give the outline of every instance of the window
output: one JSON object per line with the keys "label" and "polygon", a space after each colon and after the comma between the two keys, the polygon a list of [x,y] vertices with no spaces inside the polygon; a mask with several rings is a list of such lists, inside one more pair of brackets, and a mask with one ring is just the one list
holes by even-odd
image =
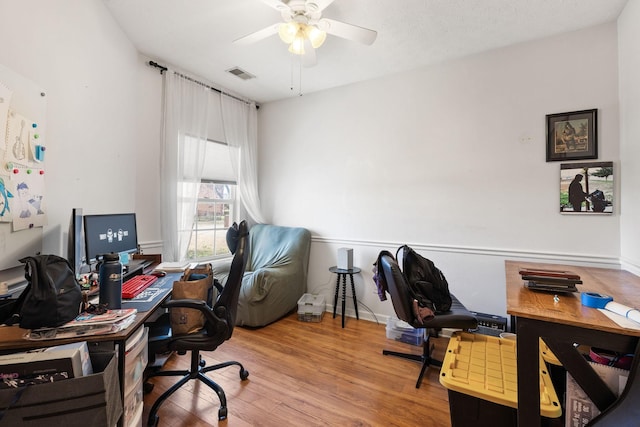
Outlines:
{"label": "window", "polygon": [[187,258],[195,260],[201,260],[230,255],[226,242],[226,234],[227,230],[234,220],[236,207],[236,185],[232,183],[219,183],[214,181],[202,180],[200,184],[195,218],[187,253]]}
{"label": "window", "polygon": [[198,198],[194,215],[194,221],[190,236],[187,252],[187,259],[201,261],[219,257],[229,256],[230,252],[226,243],[226,232],[230,225],[238,219],[236,184],[230,157],[229,148],[227,144],[215,141],[208,141],[206,149],[204,170],[198,189]]}

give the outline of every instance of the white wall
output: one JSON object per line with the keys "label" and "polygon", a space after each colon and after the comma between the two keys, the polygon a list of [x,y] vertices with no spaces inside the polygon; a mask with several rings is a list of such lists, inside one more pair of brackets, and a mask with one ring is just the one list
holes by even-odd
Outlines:
{"label": "white wall", "polygon": [[148,66],[149,58],[140,55],[137,59],[136,90],[135,96],[137,107],[135,114],[137,124],[133,144],[136,148],[137,169],[135,179],[135,210],[138,220],[138,238],[143,252],[154,254],[162,253],[162,232],[160,210],[160,175],[162,94],[162,77],[158,69]]}
{"label": "white wall", "polygon": [[624,267],[636,274],[640,274],[640,226],[638,222],[640,215],[640,199],[637,194],[640,183],[640,130],[640,88],[637,81],[640,74],[640,25],[640,1],[629,1],[626,6],[618,21],[618,39],[620,55],[619,61],[620,73],[620,143],[622,202],[620,213],[621,231],[621,257]]}
{"label": "white wall", "polygon": [[358,296],[377,313],[393,313],[390,303],[380,304],[373,290],[370,267],[380,249],[394,249],[406,242],[432,258],[446,274],[453,290],[470,309],[497,314],[505,314],[504,258],[543,258],[617,266],[619,257],[619,203],[616,199],[614,216],[572,216],[559,214],[559,162],[545,162],[545,114],[598,108],[599,160],[613,161],[619,167],[617,35],[615,23],[498,50],[402,74],[264,105],[260,110],[260,191],[265,210],[275,224],[306,226],[313,232],[310,288],[331,296],[334,284],[327,269],[335,263],[335,248],[342,246],[355,247],[356,264],[366,270],[359,276]]}
{"label": "white wall", "polygon": [[[100,0],[0,0],[0,15],[4,17],[0,30],[3,46],[0,50],[0,63],[44,88],[47,98],[47,126],[44,132],[47,149],[45,181],[49,224],[44,230],[43,252],[47,253],[66,254],[66,236],[72,207],[82,207],[85,213],[140,212],[141,240],[159,240],[158,209],[153,209],[158,190],[152,186],[150,191],[154,195],[149,201],[138,187],[149,182],[150,178],[136,171],[141,159],[155,158],[158,148],[160,86],[149,88],[148,79],[160,79],[144,63]],[[157,160],[151,160],[151,174],[157,182]]]}
{"label": "white wall", "polygon": [[[632,203],[639,176],[636,152],[638,95],[630,81],[638,73],[637,30],[638,6],[631,1],[620,20],[622,118],[618,114],[617,37],[614,24],[495,51],[395,76],[265,105],[260,110],[261,195],[267,215],[277,224],[305,226],[313,232],[309,290],[326,294],[331,304],[335,279],[327,270],[334,264],[337,247],[354,247],[356,264],[364,269],[355,279],[363,316],[391,314],[391,303],[377,301],[369,269],[378,252],[407,242],[434,260],[445,272],[455,293],[473,310],[502,314],[504,310],[504,259],[546,259],[609,266],[618,264],[622,236],[622,257],[640,266],[637,241],[640,228],[630,221],[640,208]],[[0,28],[0,37],[6,41],[0,51],[0,63],[46,89],[48,100],[47,130],[47,195],[49,199],[49,225],[45,229],[45,252],[64,254],[70,208],[83,207],[87,213],[137,211],[139,218],[139,238],[146,248],[161,245],[158,182],[161,82],[158,70],[148,67],[112,19],[101,0],[0,0],[0,15],[9,17]],[[559,163],[544,162],[544,114],[598,107],[599,113],[600,160],[615,161],[618,182],[623,164],[623,203],[616,202],[614,216],[575,217],[558,214]],[[625,160],[620,162],[620,137]]]}

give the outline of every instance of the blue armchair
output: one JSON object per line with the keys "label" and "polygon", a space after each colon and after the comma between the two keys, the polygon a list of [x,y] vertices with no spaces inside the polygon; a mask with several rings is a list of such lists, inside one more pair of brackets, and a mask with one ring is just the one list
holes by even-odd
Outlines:
{"label": "blue armchair", "polygon": [[[237,310],[236,324],[240,326],[259,327],[276,321],[297,307],[297,302],[306,290],[311,237],[310,232],[303,228],[258,224],[251,227],[249,232],[250,252],[241,287]],[[224,286],[228,272],[228,262],[213,263],[214,275]]]}

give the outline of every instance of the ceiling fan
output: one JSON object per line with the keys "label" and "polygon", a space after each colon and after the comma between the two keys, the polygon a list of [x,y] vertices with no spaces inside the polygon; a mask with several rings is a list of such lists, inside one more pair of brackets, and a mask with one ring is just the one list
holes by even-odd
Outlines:
{"label": "ceiling fan", "polygon": [[303,66],[312,66],[316,64],[315,50],[323,44],[328,34],[367,45],[371,45],[377,37],[377,31],[323,17],[321,12],[335,0],[260,0],[264,3],[280,12],[283,22],[271,25],[261,30],[235,40],[234,43],[247,44],[261,40],[277,33],[282,41],[289,45],[289,52],[302,56]]}

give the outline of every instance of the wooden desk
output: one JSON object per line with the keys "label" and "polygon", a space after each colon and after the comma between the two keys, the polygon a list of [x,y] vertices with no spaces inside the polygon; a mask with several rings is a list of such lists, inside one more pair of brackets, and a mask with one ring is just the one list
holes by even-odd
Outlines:
{"label": "wooden desk", "polygon": [[[158,294],[157,300],[153,301],[153,308],[144,312],[138,312],[133,323],[125,329],[116,333],[97,335],[89,335],[66,339],[58,339],[35,341],[24,339],[27,330],[17,326],[5,327],[0,327],[0,354],[7,354],[16,352],[65,344],[81,341],[86,341],[90,350],[102,349],[117,352],[118,358],[118,369],[120,380],[121,397],[124,402],[124,381],[125,371],[126,341],[138,331],[150,318],[154,313],[169,297],[171,293],[171,283],[181,277],[182,273],[168,274],[159,280],[163,280],[163,288],[167,286],[167,292],[163,294]],[[120,417],[119,426],[123,425],[123,417]]]}
{"label": "wooden desk", "polygon": [[[640,358],[640,330],[623,328],[596,309],[582,306],[579,293],[558,294],[559,301],[555,302],[553,293],[535,291],[525,288],[519,272],[520,268],[542,268],[568,270],[579,274],[584,284],[577,285],[580,292],[594,292],[612,296],[616,302],[632,307],[640,307],[640,278],[626,271],[611,269],[505,261],[506,276],[507,312],[515,322],[517,337],[518,377],[518,427],[540,426],[539,399],[539,338],[541,337],[567,370],[602,412],[590,425],[626,425],[640,415],[637,400],[640,395],[640,379],[636,380]],[[577,350],[574,343],[622,352],[635,354],[627,385],[623,394],[617,399]]]}

